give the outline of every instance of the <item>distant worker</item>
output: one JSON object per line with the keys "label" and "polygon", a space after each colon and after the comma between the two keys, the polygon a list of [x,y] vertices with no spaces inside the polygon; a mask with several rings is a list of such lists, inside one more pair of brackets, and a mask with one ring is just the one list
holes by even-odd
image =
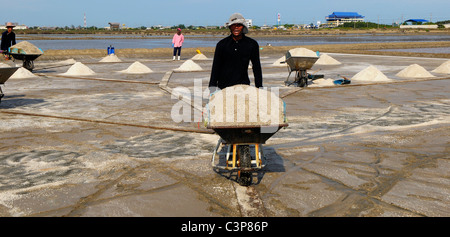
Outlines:
{"label": "distant worker", "polygon": [[244,17],[239,13],[233,13],[230,17],[226,25],[228,26],[231,32],[231,35],[219,41],[216,46],[212,67],[209,85],[210,88],[217,87],[221,89],[239,84],[251,85],[248,74],[249,62],[252,61],[252,68],[254,76],[255,86],[258,88],[263,86],[261,63],[260,64],[259,46],[257,41],[245,35],[248,31]]}
{"label": "distant worker", "polygon": [[176,56],[178,56],[178,60],[180,60],[181,48],[184,41],[184,37],[182,33],[180,27],[179,29],[178,27],[177,32],[173,37],[172,42],[172,46],[174,47],[173,56],[173,60],[177,59],[176,58]]}
{"label": "distant worker", "polygon": [[[2,33],[1,44],[0,48],[2,51],[3,52],[7,52],[9,47],[10,47],[16,44],[16,39],[14,31],[13,33],[13,29],[15,26],[10,22],[9,21],[6,25],[7,30],[6,31]],[[9,60],[9,56],[5,55],[6,60]]]}

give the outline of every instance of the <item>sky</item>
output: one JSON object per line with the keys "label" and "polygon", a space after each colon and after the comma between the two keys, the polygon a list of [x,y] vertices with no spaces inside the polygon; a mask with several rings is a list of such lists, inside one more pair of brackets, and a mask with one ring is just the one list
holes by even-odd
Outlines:
{"label": "sky", "polygon": [[109,22],[116,22],[131,27],[137,27],[144,26],[148,27],[157,25],[172,26],[181,24],[199,26],[223,25],[228,19],[230,15],[236,12],[243,14],[245,18],[252,19],[254,25],[276,25],[278,13],[281,17],[281,24],[307,24],[325,21],[325,17],[334,12],[356,12],[365,17],[365,21],[385,24],[389,24],[415,18],[437,21],[450,20],[450,0],[377,0],[373,1],[357,0],[275,0],[271,1],[259,0],[127,0],[111,0],[107,1],[93,0],[0,0],[0,5],[6,6],[0,15],[0,25],[9,22],[15,22],[29,26],[57,26],[61,27],[68,26],[83,26],[85,13],[87,26],[106,27]]}

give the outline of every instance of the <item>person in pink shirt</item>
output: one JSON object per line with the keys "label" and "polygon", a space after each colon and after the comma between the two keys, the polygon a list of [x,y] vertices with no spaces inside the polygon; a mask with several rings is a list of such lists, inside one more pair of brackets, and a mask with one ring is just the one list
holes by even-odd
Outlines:
{"label": "person in pink shirt", "polygon": [[177,32],[173,37],[172,42],[173,48],[174,46],[173,56],[173,60],[175,60],[176,56],[178,56],[178,60],[180,60],[181,48],[184,41],[184,37],[182,33],[180,27],[179,29],[178,27]]}

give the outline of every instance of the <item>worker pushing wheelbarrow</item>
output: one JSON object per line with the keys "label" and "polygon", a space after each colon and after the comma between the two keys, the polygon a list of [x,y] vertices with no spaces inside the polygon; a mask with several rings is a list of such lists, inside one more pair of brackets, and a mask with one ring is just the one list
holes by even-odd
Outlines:
{"label": "worker pushing wheelbarrow", "polygon": [[213,153],[211,162],[214,169],[220,172],[224,171],[237,173],[237,182],[243,186],[247,186],[251,184],[253,179],[253,172],[260,170],[265,167],[265,159],[262,145],[271,137],[282,128],[287,126],[285,110],[285,103],[277,96],[273,93],[262,89],[246,85],[235,85],[237,86],[228,87],[211,95],[210,101],[207,106],[204,115],[206,127],[214,130],[220,137]]}
{"label": "worker pushing wheelbarrow", "polygon": [[[217,87],[223,89],[212,93],[207,109],[203,114],[206,122],[206,127],[212,129],[221,137],[213,154],[212,163],[214,168],[231,171],[237,171],[240,185],[250,185],[252,181],[252,170],[261,169],[264,165],[261,145],[281,128],[287,126],[285,122],[284,103],[276,96],[260,96],[269,93],[258,88],[262,87],[262,73],[259,52],[260,48],[256,40],[246,36],[249,30],[242,14],[234,12],[225,25],[230,29],[230,35],[224,38],[217,43],[210,77],[209,88]],[[220,160],[220,150],[221,146],[226,146],[226,152],[224,164],[215,164],[216,160]],[[248,68],[251,61],[254,78],[255,87],[249,87],[250,82],[248,74]],[[267,117],[267,111],[274,111],[275,117]],[[251,157],[250,147],[254,147],[255,159]],[[269,110],[267,101],[275,102],[273,106]],[[280,116],[279,110],[283,111]]]}

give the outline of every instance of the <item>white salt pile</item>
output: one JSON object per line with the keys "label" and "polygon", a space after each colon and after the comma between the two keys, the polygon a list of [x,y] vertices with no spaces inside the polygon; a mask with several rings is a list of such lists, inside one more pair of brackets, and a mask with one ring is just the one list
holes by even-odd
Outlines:
{"label": "white salt pile", "polygon": [[209,126],[214,127],[241,126],[261,126],[276,125],[285,123],[285,109],[284,102],[273,92],[247,85],[235,85],[237,86],[228,87],[222,90],[215,92],[211,97],[207,107],[208,109],[205,114],[205,118]]}
{"label": "white salt pile", "polygon": [[285,62],[286,60],[286,58],[287,57],[283,56],[282,57],[276,60],[272,65],[273,66],[280,66],[287,67],[287,64],[286,63],[282,63],[280,62]]}
{"label": "white salt pile", "polygon": [[181,66],[174,70],[175,71],[199,71],[203,70],[200,66],[191,60],[188,60],[181,65]]}
{"label": "white salt pile", "polygon": [[321,54],[319,58],[315,63],[315,64],[320,65],[340,65],[341,63],[327,54]]}
{"label": "white salt pile", "polygon": [[316,52],[313,51],[305,48],[293,48],[295,49],[290,49],[289,52],[293,57],[318,57],[316,53]]}
{"label": "white salt pile", "polygon": [[420,78],[435,77],[425,69],[419,65],[417,64],[412,64],[398,73],[397,72],[396,76],[406,78]]}
{"label": "white salt pile", "polygon": [[43,54],[43,51],[34,45],[30,43],[27,41],[22,41],[10,47],[12,52],[13,51],[15,51],[12,49],[17,49],[18,52],[16,53],[27,54],[35,54],[39,55]]}
{"label": "white salt pile", "polygon": [[110,54],[100,60],[99,62],[122,62],[122,60],[121,60],[114,54]]}
{"label": "white salt pile", "polygon": [[334,79],[328,78],[329,79],[319,78],[321,79],[316,79],[311,82],[313,83],[307,86],[312,87],[318,87],[333,86],[337,86],[334,83]]}
{"label": "white salt pile", "polygon": [[120,71],[119,72],[123,73],[138,74],[152,73],[153,71],[149,68],[141,63],[137,61],[136,61],[127,68],[127,69]]}
{"label": "white salt pile", "polygon": [[38,77],[28,70],[22,67],[21,67],[9,78],[13,79],[14,78],[18,79],[19,78],[31,78]]}
{"label": "white salt pile", "polygon": [[96,73],[93,71],[88,67],[80,62],[77,62],[71,66],[66,73],[60,74],[63,75],[93,75]]}
{"label": "white salt pile", "polygon": [[371,65],[370,66],[363,70],[358,73],[351,78],[352,80],[367,81],[392,81],[388,78],[380,71],[375,67]]}
{"label": "white salt pile", "polygon": [[450,60],[448,60],[432,71],[433,72],[435,73],[450,74]]}
{"label": "white salt pile", "polygon": [[194,60],[207,60],[208,59],[205,55],[200,53],[201,54],[197,54],[190,59]]}

